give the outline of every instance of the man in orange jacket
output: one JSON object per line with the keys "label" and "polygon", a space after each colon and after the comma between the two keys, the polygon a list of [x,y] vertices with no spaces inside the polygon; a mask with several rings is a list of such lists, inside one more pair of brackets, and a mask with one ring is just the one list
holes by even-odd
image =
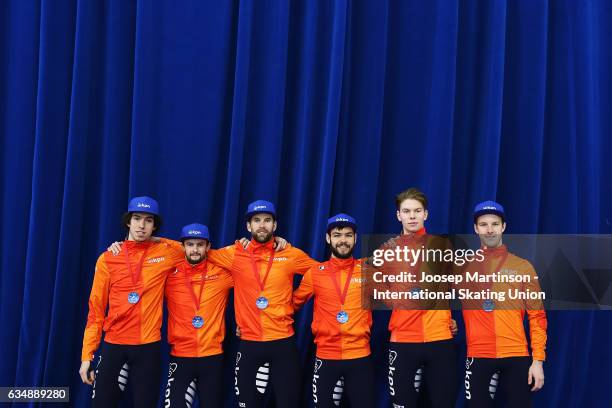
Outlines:
{"label": "man in orange jacket", "polygon": [[289,245],[279,254],[274,249],[274,233],[277,227],[275,207],[270,201],[258,200],[249,204],[245,216],[247,229],[253,237],[246,249],[239,243],[209,253],[209,261],[230,271],[234,280],[234,305],[237,324],[241,333],[241,338],[235,366],[235,391],[239,406],[248,408],[262,406],[263,397],[270,381],[277,407],[295,407],[300,405],[301,389],[300,367],[294,333],[292,300],[294,274],[303,274],[316,262],[302,251]]}
{"label": "man in orange jacket", "polygon": [[165,407],[180,407],[191,406],[198,394],[201,406],[212,407],[222,407],[223,371],[223,354],[222,343],[225,336],[225,311],[230,290],[233,286],[233,280],[228,271],[207,261],[207,254],[211,246],[208,226],[195,223],[182,228],[180,238],[184,251],[184,257],[167,279],[165,293],[168,310],[168,342],[171,347],[168,379],[164,399]]}
{"label": "man in orange jacket", "polygon": [[[541,300],[529,301],[496,301],[487,299],[477,301],[475,306],[473,301],[463,302],[463,315],[466,327],[467,351],[465,378],[465,398],[468,407],[493,407],[497,384],[502,382],[508,407],[531,407],[531,394],[544,386],[543,363],[545,356],[547,321]],[[501,240],[506,227],[504,208],[494,201],[486,201],[476,205],[474,212],[474,231],[479,235],[482,249],[484,253],[484,261],[470,263],[465,272],[477,272],[481,275],[520,275],[530,278],[527,283],[504,283],[494,282],[469,286],[472,290],[481,289],[486,291],[513,290],[539,292],[540,288],[534,268],[528,261],[510,253]],[[523,322],[526,313],[529,321],[531,345],[531,358],[529,352]]]}
{"label": "man in orange jacket", "polygon": [[357,225],[355,219],[349,215],[341,213],[328,219],[326,239],[331,249],[331,257],[328,261],[312,266],[305,274],[298,289],[293,293],[293,304],[297,311],[310,297],[314,295],[314,307],[312,329],[317,347],[312,383],[312,393],[315,406],[332,408],[339,405],[343,390],[352,407],[370,408],[375,405],[374,390],[374,371],[371,358],[370,341],[370,331],[372,323],[372,314],[362,301],[362,287],[361,260],[353,258],[352,254],[355,246]]}
{"label": "man in orange jacket", "polygon": [[[93,384],[92,407],[116,407],[127,379],[129,369],[135,407],[151,407],[157,404],[161,371],[160,350],[163,293],[167,275],[179,259],[172,257],[169,244],[151,241],[152,231],[157,231],[161,224],[158,203],[152,198],[144,196],[132,198],[122,220],[128,231],[128,238],[123,244],[122,256],[115,257],[107,250],[97,260],[89,303],[89,312],[84,335],[79,374],[84,383]],[[94,373],[90,364],[100,344],[103,330],[105,335],[97,365]]]}
{"label": "man in orange jacket", "polygon": [[[450,304],[432,304],[431,310],[425,310],[424,304],[413,302],[395,302],[391,305],[393,309],[389,323],[390,339],[388,361],[388,381],[390,397],[394,406],[414,407],[419,403],[424,387],[431,407],[440,408],[454,407],[458,389],[458,377],[456,372],[457,350],[453,337],[456,325],[451,317]],[[444,239],[427,233],[424,224],[428,217],[428,200],[424,193],[414,187],[399,193],[396,197],[396,218],[402,225],[402,234],[393,240],[393,246],[408,248],[412,251],[435,248],[444,249],[450,244]],[[439,262],[430,263],[418,261],[413,264],[402,262],[389,263],[384,273],[391,275],[401,270],[420,276],[422,272],[438,274],[449,272],[442,269],[446,266]],[[393,290],[406,290],[406,283],[391,283],[387,288]],[[424,289],[423,284],[413,284],[410,290],[418,291]],[[439,291],[446,290],[441,287],[431,289]]]}

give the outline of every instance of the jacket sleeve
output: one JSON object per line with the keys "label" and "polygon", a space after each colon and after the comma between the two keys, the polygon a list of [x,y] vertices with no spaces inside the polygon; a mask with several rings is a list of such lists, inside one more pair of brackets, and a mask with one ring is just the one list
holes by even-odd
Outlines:
{"label": "jacket sleeve", "polygon": [[528,310],[527,312],[529,321],[532,356],[535,360],[544,361],[546,356],[545,352],[547,337],[547,320],[545,310]]}
{"label": "jacket sleeve", "polygon": [[[362,271],[366,278],[367,286],[367,291],[369,299],[373,308],[382,308],[390,310],[403,308],[400,300],[387,299],[384,295],[382,298],[380,294],[384,294],[388,291],[392,292],[398,290],[388,281],[388,276],[395,274],[395,269],[397,269],[397,262],[383,262],[377,266],[374,263],[374,257],[366,259],[362,265]],[[374,298],[375,291],[379,293],[378,298]]]}
{"label": "jacket sleeve", "polygon": [[234,281],[232,276],[230,272],[226,269],[222,269],[223,271],[221,274],[224,285],[223,286],[228,289],[230,289],[234,287]]}
{"label": "jacket sleeve", "polygon": [[236,244],[228,246],[215,250],[209,250],[207,256],[208,260],[212,263],[231,272],[235,256]]}
{"label": "jacket sleeve", "polygon": [[166,245],[169,250],[169,253],[172,259],[172,263],[177,264],[183,260],[185,256],[184,248],[181,242],[165,238],[160,238],[160,242]]}
{"label": "jacket sleeve", "polygon": [[314,292],[312,277],[312,270],[308,270],[304,275],[298,288],[293,294],[293,302],[294,310],[297,311],[305,303],[311,298]]}
{"label": "jacket sleeve", "polygon": [[292,247],[292,251],[294,251],[295,255],[294,268],[294,272],[298,274],[303,275],[312,267],[320,263],[309,256],[303,251],[297,248]]}
{"label": "jacket sleeve", "polygon": [[[546,356],[545,351],[547,339],[547,319],[543,304],[541,300],[531,300],[526,302],[526,310],[529,322],[532,356],[534,360],[544,361]],[[541,290],[536,273],[532,265],[528,263],[527,270],[527,274],[533,278],[526,285],[524,290],[528,289],[533,292],[540,292]]]}
{"label": "jacket sleeve", "polygon": [[89,299],[89,309],[87,323],[84,332],[81,361],[93,360],[95,351],[98,349],[101,339],[102,329],[105,317],[108,301],[110,282],[110,274],[104,259],[104,253],[97,260],[91,292]]}

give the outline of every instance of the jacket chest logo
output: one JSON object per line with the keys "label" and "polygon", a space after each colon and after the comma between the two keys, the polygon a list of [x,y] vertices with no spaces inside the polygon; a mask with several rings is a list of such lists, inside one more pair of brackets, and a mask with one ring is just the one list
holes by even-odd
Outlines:
{"label": "jacket chest logo", "polygon": [[[274,257],[273,260],[273,262],[281,262],[288,261],[288,258],[286,257]],[[269,261],[269,257],[266,256],[266,257],[259,258],[258,260],[262,262],[267,262]]]}

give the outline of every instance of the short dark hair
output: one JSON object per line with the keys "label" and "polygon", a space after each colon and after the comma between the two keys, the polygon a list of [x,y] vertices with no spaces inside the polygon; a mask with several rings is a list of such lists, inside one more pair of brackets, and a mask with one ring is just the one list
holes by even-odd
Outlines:
{"label": "short dark hair", "polygon": [[428,208],[428,200],[426,196],[423,192],[416,188],[410,188],[403,191],[396,195],[395,199],[397,210],[400,210],[401,205],[404,201],[408,199],[412,199],[417,201],[421,203],[424,209],[427,210]]}
{"label": "short dark hair", "polygon": [[[130,224],[132,216],[135,212],[127,212],[122,215],[121,220],[122,226],[128,230],[129,230],[128,224]],[[154,230],[157,232],[161,228],[162,222],[161,218],[158,215],[152,214],[154,221]]]}

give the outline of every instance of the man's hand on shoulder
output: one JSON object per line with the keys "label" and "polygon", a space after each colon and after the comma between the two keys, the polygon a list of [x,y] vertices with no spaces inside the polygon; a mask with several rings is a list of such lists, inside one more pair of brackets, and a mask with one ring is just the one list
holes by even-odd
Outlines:
{"label": "man's hand on shoulder", "polygon": [[112,252],[113,255],[116,256],[121,252],[122,244],[122,242],[115,241],[106,249],[111,252]]}
{"label": "man's hand on shoulder", "polygon": [[[281,251],[285,249],[289,244],[287,240],[281,237],[274,237],[275,242],[274,243],[274,247],[276,251]],[[244,237],[241,237],[238,241],[242,246],[246,250],[250,244],[250,240]]]}
{"label": "man's hand on shoulder", "polygon": [[274,239],[275,239],[275,243],[274,246],[276,251],[280,251],[284,250],[287,246],[289,244],[287,240],[281,237],[275,236]]}

